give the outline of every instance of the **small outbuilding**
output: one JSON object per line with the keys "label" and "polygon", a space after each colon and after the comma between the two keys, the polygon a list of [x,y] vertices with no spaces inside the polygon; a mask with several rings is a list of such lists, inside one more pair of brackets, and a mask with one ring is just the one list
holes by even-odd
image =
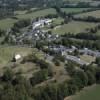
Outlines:
{"label": "small outbuilding", "polygon": [[22,56],[20,54],[16,54],[15,56],[14,54],[13,60],[14,62],[19,61],[21,60]]}

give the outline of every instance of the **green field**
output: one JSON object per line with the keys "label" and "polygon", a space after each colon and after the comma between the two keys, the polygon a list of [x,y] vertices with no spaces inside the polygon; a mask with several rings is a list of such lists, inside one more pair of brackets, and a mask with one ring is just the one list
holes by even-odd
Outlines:
{"label": "green field", "polygon": [[32,50],[31,48],[19,47],[15,46],[17,47],[13,46],[15,47],[11,46],[0,46],[0,66],[6,65],[10,60],[11,62],[11,60],[15,53],[16,54],[22,54],[20,55],[24,56],[30,53]]}
{"label": "green field", "polygon": [[32,8],[29,10],[18,10],[13,13],[16,15],[20,15],[25,14],[29,11],[33,11],[33,12],[39,8]]}
{"label": "green field", "polygon": [[13,25],[17,20],[9,18],[1,20],[0,21],[0,29],[6,30],[7,29],[8,29],[13,26]]}
{"label": "green field", "polygon": [[92,87],[90,87],[88,88],[79,93],[72,97],[73,98],[68,100],[100,100],[100,85],[96,85]]}
{"label": "green field", "polygon": [[17,15],[21,15],[26,13],[27,11],[28,10],[25,10],[21,11],[15,11],[14,14]]}
{"label": "green field", "polygon": [[48,8],[50,9],[46,9],[35,12],[30,13],[16,16],[16,17],[20,19],[27,18],[34,18],[44,16],[50,14],[55,14],[56,12],[56,10],[52,8]]}
{"label": "green field", "polygon": [[63,23],[64,19],[60,17],[59,17],[55,19],[53,19],[53,25],[60,25],[62,21]]}
{"label": "green field", "polygon": [[77,17],[85,17],[92,16],[98,18],[100,18],[100,10],[96,10],[98,11],[93,11],[89,12],[76,15],[74,16]]}
{"label": "green field", "polygon": [[83,11],[89,9],[87,8],[61,8],[62,11],[68,13],[75,13]]}
{"label": "green field", "polygon": [[[50,9],[46,9],[34,12],[26,14],[20,14],[15,16],[19,19],[33,18],[33,19],[37,17],[45,16],[49,14],[55,14],[56,12],[56,10],[52,8],[48,8]],[[5,30],[6,29],[10,28],[17,20],[11,18],[7,18],[7,19],[0,20],[0,28]],[[21,11],[18,12],[17,10],[17,13],[21,13]],[[25,12],[23,11],[22,11],[23,13]]]}
{"label": "green field", "polygon": [[[69,1],[72,2],[91,2],[93,0],[71,0]],[[65,1],[66,1],[66,2],[70,0],[62,0]]]}
{"label": "green field", "polygon": [[97,25],[95,23],[81,22],[75,21],[71,21],[73,22],[70,22],[67,24],[62,25],[62,26],[57,27],[52,30],[53,33],[60,34],[69,33],[67,32],[73,33],[77,33],[85,31],[86,28],[91,28]]}

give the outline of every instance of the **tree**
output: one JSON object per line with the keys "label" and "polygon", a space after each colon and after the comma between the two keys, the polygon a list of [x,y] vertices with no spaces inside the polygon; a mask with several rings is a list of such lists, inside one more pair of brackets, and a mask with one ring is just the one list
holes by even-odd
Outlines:
{"label": "tree", "polygon": [[6,81],[12,81],[14,76],[14,74],[11,69],[7,68],[4,73],[3,76],[3,80]]}
{"label": "tree", "polygon": [[86,72],[88,79],[88,85],[91,85],[95,83],[96,81],[94,74],[90,71],[88,71]]}
{"label": "tree", "polygon": [[52,60],[56,66],[60,66],[60,61],[57,59],[55,58]]}
{"label": "tree", "polygon": [[5,36],[5,31],[0,29],[0,37]]}
{"label": "tree", "polygon": [[88,78],[86,73],[84,71],[80,70],[76,71],[75,72],[72,76],[73,78],[74,81],[75,79],[76,84],[80,87],[78,88],[82,88],[86,86],[87,86],[88,82]]}
{"label": "tree", "polygon": [[75,70],[75,68],[71,62],[70,61],[67,65],[66,63],[66,70],[69,74],[71,76],[74,74]]}
{"label": "tree", "polygon": [[97,63],[99,67],[100,63],[100,57],[97,57],[95,63],[96,61],[96,65]]}
{"label": "tree", "polygon": [[96,73],[96,82],[100,84],[100,68],[97,68]]}
{"label": "tree", "polygon": [[33,77],[30,79],[30,81],[33,86],[39,83],[45,81],[43,80],[47,80],[48,76],[48,71],[45,69],[43,69],[39,71],[34,74],[33,73]]}

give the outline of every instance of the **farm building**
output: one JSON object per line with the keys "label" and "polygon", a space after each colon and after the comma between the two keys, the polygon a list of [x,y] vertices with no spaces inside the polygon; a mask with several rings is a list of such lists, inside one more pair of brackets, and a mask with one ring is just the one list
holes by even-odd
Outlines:
{"label": "farm building", "polygon": [[20,54],[15,54],[13,58],[13,60],[14,62],[19,61],[23,58],[22,57]]}
{"label": "farm building", "polygon": [[34,22],[32,26],[33,28],[33,30],[40,27],[44,27],[44,25],[51,25],[49,24],[53,21],[50,19],[44,19],[40,20],[36,22]]}

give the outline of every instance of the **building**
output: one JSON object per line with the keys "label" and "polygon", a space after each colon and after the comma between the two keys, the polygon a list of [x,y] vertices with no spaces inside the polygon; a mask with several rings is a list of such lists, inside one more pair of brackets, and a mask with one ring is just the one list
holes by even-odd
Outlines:
{"label": "building", "polygon": [[79,52],[87,55],[98,57],[100,57],[100,52],[96,51],[89,50],[88,48],[84,48],[83,50],[79,50]]}
{"label": "building", "polygon": [[70,55],[66,55],[66,60],[69,60],[75,62],[80,65],[88,65],[90,64],[86,62],[75,56]]}
{"label": "building", "polygon": [[13,60],[14,62],[19,61],[23,58],[22,57],[20,54],[15,54],[13,58]]}
{"label": "building", "polygon": [[40,20],[36,22],[34,22],[32,26],[33,28],[33,30],[37,28],[44,27],[46,25],[50,25],[52,21],[51,19],[43,19],[41,20]]}

